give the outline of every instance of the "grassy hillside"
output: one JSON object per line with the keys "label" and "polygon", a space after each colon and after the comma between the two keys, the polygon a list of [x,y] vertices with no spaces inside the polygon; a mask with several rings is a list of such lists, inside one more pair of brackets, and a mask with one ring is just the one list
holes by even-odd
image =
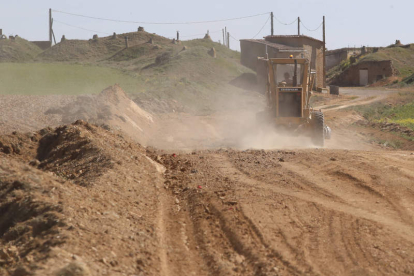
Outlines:
{"label": "grassy hillside", "polygon": [[[168,39],[144,32],[137,32],[117,36],[116,38],[108,37],[88,41],[68,40],[58,44],[47,50],[37,57],[38,63],[28,64],[0,64],[0,73],[3,77],[5,83],[0,89],[1,94],[72,94],[97,93],[107,86],[119,83],[124,90],[139,100],[147,100],[155,98],[164,101],[172,101],[177,102],[191,110],[204,110],[219,106],[224,102],[230,102],[232,98],[243,92],[242,88],[229,84],[243,74],[253,72],[240,64],[240,54],[208,39],[198,39],[174,44]],[[124,35],[129,36],[129,48],[125,48]],[[216,52],[215,59],[207,53],[214,47]],[[152,37],[152,43],[148,42]]]}
{"label": "grassy hillside", "polygon": [[58,94],[66,94],[68,95],[98,93],[108,86],[118,83],[128,92],[134,93],[138,84],[137,79],[119,70],[103,67],[85,65],[67,64],[20,63],[0,63],[0,73],[1,79],[0,94],[16,94],[35,95]]}
{"label": "grassy hillside", "polygon": [[34,59],[38,55],[43,51],[36,45],[24,39],[18,37],[13,40],[7,39],[0,39],[0,62],[21,62],[30,61]]}

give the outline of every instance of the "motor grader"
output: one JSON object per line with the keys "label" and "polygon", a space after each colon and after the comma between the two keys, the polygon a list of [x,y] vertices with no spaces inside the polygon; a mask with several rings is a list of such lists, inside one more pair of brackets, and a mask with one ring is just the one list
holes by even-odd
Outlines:
{"label": "motor grader", "polygon": [[259,62],[264,63],[267,69],[267,89],[266,93],[267,103],[267,107],[265,111],[261,112],[257,116],[261,123],[272,124],[279,130],[286,130],[290,133],[296,135],[305,135],[310,136],[314,146],[324,147],[324,139],[330,139],[331,131],[329,127],[325,125],[324,118],[324,114],[319,110],[314,110],[310,104],[310,99],[312,95],[312,88],[314,84],[315,77],[315,73],[309,69],[309,60],[302,58],[294,58],[289,58],[259,58]]}

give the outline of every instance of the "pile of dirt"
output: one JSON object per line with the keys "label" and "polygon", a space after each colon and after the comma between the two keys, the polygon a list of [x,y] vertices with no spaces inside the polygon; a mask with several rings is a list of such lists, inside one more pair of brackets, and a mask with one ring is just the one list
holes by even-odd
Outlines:
{"label": "pile of dirt", "polygon": [[132,33],[128,33],[117,35],[114,39],[112,36],[87,40],[69,40],[67,39],[55,45],[41,54],[37,59],[44,61],[98,61],[110,58],[118,53],[120,54],[125,48],[125,37],[128,37],[128,45],[131,47],[147,43],[152,38],[155,44],[165,44],[170,41],[166,38],[145,32],[134,32]]}
{"label": "pile of dirt", "polygon": [[17,37],[13,39],[0,39],[0,62],[18,62],[31,61],[43,51],[36,45],[26,40],[19,37]]}
{"label": "pile of dirt", "polygon": [[79,268],[87,275],[129,275],[138,274],[145,269],[147,275],[156,275],[158,266],[157,251],[157,235],[154,231],[156,226],[155,216],[158,211],[157,202],[157,189],[162,183],[160,172],[162,168],[147,157],[145,149],[116,131],[92,125],[83,121],[78,121],[74,124],[51,129],[44,129],[34,133],[16,133],[0,137],[0,250],[1,275],[30,275],[25,273],[36,271],[40,275],[62,275],[63,271]]}
{"label": "pile of dirt", "polygon": [[119,85],[115,85],[107,88],[98,95],[82,96],[78,96],[76,101],[70,103],[65,106],[57,108],[50,108],[45,113],[46,115],[53,114],[61,115],[63,124],[71,123],[77,120],[82,120],[96,124],[105,124],[123,131],[141,143],[145,144],[149,137],[149,133],[153,123],[153,116],[139,107],[136,103],[129,98]]}

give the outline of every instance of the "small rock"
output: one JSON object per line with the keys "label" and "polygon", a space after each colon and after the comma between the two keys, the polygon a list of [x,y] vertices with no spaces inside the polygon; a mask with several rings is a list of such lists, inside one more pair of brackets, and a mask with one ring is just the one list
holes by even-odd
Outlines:
{"label": "small rock", "polygon": [[[21,266],[17,268],[12,275],[13,276],[29,276],[34,274],[32,273],[26,268],[22,266]],[[72,276],[70,275],[61,275],[64,276]]]}
{"label": "small rock", "polygon": [[108,263],[106,259],[105,258],[101,258],[103,259],[100,259],[100,263],[101,262],[106,265],[108,265]]}
{"label": "small rock", "polygon": [[216,58],[216,51],[214,47],[212,47],[208,52],[208,54],[214,58]]}
{"label": "small rock", "polygon": [[279,159],[280,162],[285,162],[284,158],[282,157],[280,158]]}
{"label": "small rock", "polygon": [[8,260],[10,257],[8,253],[3,249],[1,249],[0,252],[0,259],[4,260]]}
{"label": "small rock", "polygon": [[244,262],[244,256],[238,255],[236,255],[235,259],[238,264],[240,264]]}
{"label": "small rock", "polygon": [[56,276],[90,276],[91,274],[88,267],[84,263],[79,261],[75,261],[58,270],[58,271],[53,274]]}
{"label": "small rock", "polygon": [[337,159],[333,157],[332,158],[331,156],[330,161],[337,161]]}
{"label": "small rock", "polygon": [[180,202],[178,198],[175,198],[175,203],[177,204],[181,203]]}
{"label": "small rock", "polygon": [[40,165],[40,161],[36,159],[32,160],[29,162],[30,167],[31,166],[32,166],[36,167]]}

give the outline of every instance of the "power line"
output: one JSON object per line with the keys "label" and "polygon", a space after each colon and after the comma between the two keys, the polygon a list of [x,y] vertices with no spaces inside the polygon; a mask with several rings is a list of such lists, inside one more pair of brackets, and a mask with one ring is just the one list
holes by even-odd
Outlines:
{"label": "power line", "polygon": [[234,39],[236,41],[240,41],[240,40],[234,37],[230,34],[229,33],[230,38]]}
{"label": "power line", "polygon": [[213,23],[217,22],[221,22],[237,20],[255,17],[261,16],[267,14],[270,12],[258,14],[248,16],[240,17],[225,19],[218,20],[200,21],[178,22],[156,22],[134,21],[130,21],[120,20],[105,18],[83,15],[71,13],[57,10],[52,10],[55,12],[59,13],[91,19],[108,21],[122,23],[144,24],[153,25],[177,25],[196,24]]}
{"label": "power line", "polygon": [[299,19],[296,19],[290,23],[285,23],[280,20],[276,17],[274,15],[274,17],[280,24],[285,25],[291,25],[297,21]]}
{"label": "power line", "polygon": [[312,30],[308,28],[304,25],[302,21],[300,21],[300,22],[305,29],[309,31],[316,31],[322,27],[323,23],[323,21],[316,29],[312,29]]}
{"label": "power line", "polygon": [[71,27],[76,28],[87,31],[98,33],[106,34],[110,35],[110,33],[103,32],[94,30],[88,29],[81,27],[76,26],[62,22],[55,19],[53,19],[53,22],[57,22],[61,24],[66,25]]}
{"label": "power line", "polygon": [[264,24],[257,34],[251,39],[254,39],[257,35],[261,34],[260,33],[266,25],[268,22],[271,16],[269,16]]}
{"label": "power line", "polygon": [[[207,33],[201,33],[203,34],[198,34],[190,35],[180,36],[183,37],[187,37],[202,36],[206,34]],[[222,30],[218,30],[218,31],[209,32],[209,34],[222,32]]]}

